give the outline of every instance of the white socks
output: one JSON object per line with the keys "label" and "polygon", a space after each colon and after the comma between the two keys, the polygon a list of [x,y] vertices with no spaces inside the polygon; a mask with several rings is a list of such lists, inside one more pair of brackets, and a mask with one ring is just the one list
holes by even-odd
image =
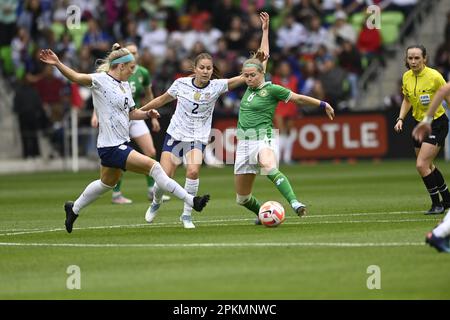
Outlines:
{"label": "white socks", "polygon": [[83,192],[74,203],[73,210],[74,214],[78,214],[80,210],[88,205],[94,201],[102,195],[113,188],[105,184],[99,180],[95,180],[88,185]]}
{"label": "white socks", "polygon": [[150,170],[149,175],[153,177],[156,183],[155,186],[155,195],[154,202],[158,203],[157,201],[161,202],[162,193],[158,199],[155,199],[160,191],[157,189],[163,189],[163,191],[167,191],[173,194],[178,198],[182,200],[190,206],[193,206],[193,196],[191,195],[184,189],[175,181],[169,177],[167,175],[162,168],[160,164],[157,161]]}
{"label": "white socks", "polygon": [[[198,191],[199,185],[199,179],[195,179],[195,180],[187,178],[186,177],[185,188],[185,189],[190,195],[195,196],[196,196]],[[185,202],[184,207],[183,215],[188,215],[190,216],[192,212],[192,206],[191,206],[186,203]]]}
{"label": "white socks", "polygon": [[449,234],[450,236],[450,211],[448,211],[442,223],[440,224],[432,231],[435,236],[443,238],[448,236]]}

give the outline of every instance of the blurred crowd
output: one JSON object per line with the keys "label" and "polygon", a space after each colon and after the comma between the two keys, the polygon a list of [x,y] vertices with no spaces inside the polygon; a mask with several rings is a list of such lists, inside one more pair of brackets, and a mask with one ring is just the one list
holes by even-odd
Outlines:
{"label": "blurred crowd", "polygon": [[[192,59],[201,52],[209,52],[224,77],[231,77],[240,73],[242,62],[258,49],[261,37],[259,11],[267,11],[270,15],[270,43],[271,49],[267,79],[303,94],[327,101],[338,109],[354,108],[359,94],[357,83],[360,76],[373,59],[383,56],[383,40],[379,29],[368,29],[364,20],[358,31],[350,21],[352,15],[365,12],[368,5],[377,4],[384,10],[399,11],[405,16],[409,14],[418,0],[346,0],[161,0],[55,0],[1,0],[0,5],[0,56],[2,76],[16,87],[15,110],[20,118],[22,135],[33,138],[33,132],[22,132],[50,127],[50,139],[59,154],[63,152],[61,123],[72,106],[88,110],[93,107],[88,91],[66,82],[54,68],[39,62],[38,53],[41,48],[52,48],[63,62],[80,72],[91,73],[95,71],[96,61],[106,56],[113,43],[136,43],[140,51],[140,63],[150,71],[154,96],[162,95],[176,78],[191,74]],[[244,88],[222,96],[215,110],[215,117],[231,117],[236,115]],[[442,67],[450,70],[450,40],[442,46]],[[24,157],[33,156],[32,147]]]}

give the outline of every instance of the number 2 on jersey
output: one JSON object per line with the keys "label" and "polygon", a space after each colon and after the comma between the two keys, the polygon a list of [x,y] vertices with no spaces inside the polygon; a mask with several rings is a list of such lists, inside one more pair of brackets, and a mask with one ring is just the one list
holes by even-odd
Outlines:
{"label": "number 2 on jersey", "polygon": [[198,114],[197,108],[198,109],[199,108],[199,104],[195,103],[193,103],[195,107],[194,108],[192,111],[193,114]]}

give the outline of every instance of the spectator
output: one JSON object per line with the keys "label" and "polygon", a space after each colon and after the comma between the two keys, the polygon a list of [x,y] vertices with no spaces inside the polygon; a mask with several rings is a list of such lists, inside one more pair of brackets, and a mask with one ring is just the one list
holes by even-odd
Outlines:
{"label": "spectator", "polygon": [[359,95],[358,84],[358,79],[362,72],[361,57],[360,53],[356,48],[354,44],[347,40],[344,40],[341,51],[338,55],[339,64],[347,73],[347,77],[350,88],[351,98],[348,105],[352,108],[354,107]]}
{"label": "spectator", "polygon": [[214,1],[213,16],[214,25],[220,30],[224,33],[230,29],[230,22],[233,16],[237,16],[240,15],[240,11],[234,5],[232,0],[222,0],[218,1]]}
{"label": "spectator", "polygon": [[226,32],[225,37],[228,43],[228,46],[230,50],[240,51],[244,47],[246,42],[245,39],[245,33],[244,26],[242,20],[240,16],[234,16],[231,21],[231,25],[229,30]]}
{"label": "spectator", "polygon": [[328,32],[328,40],[327,42],[329,51],[334,53],[338,48],[341,44],[343,40],[347,40],[354,44],[356,43],[357,37],[356,32],[352,25],[347,22],[347,14],[343,11],[337,11],[335,14],[335,22],[330,28]]}
{"label": "spectator", "polygon": [[13,111],[17,114],[22,146],[22,154],[23,158],[34,158],[40,156],[40,152],[38,140],[38,131],[42,125],[44,125],[45,116],[44,115],[42,103],[38,93],[27,81],[25,76],[24,79],[16,86],[13,104]]}
{"label": "spectator", "polygon": [[322,70],[318,77],[323,87],[326,99],[330,104],[335,105],[339,108],[345,108],[341,103],[347,98],[348,89],[348,85],[347,74],[340,66],[336,65],[334,57],[327,57],[324,61]]}
{"label": "spectator", "polygon": [[4,0],[0,2],[0,48],[4,46],[10,45],[11,41],[15,35],[16,25],[16,21],[17,17],[16,13],[18,2],[17,0]]}
{"label": "spectator", "polygon": [[88,30],[84,36],[82,42],[83,46],[87,46],[89,48],[90,52],[96,59],[100,59],[104,57],[107,53],[111,45],[111,37],[104,31],[100,29],[97,21],[93,18],[88,20]]}
{"label": "spectator", "polygon": [[162,60],[166,52],[167,46],[168,33],[164,26],[162,26],[161,21],[155,18],[151,18],[149,24],[150,22],[150,30],[142,35],[142,39],[140,44],[140,48],[144,50],[148,50],[151,55],[158,61]]}
{"label": "spectator", "polygon": [[[209,19],[205,21],[204,29],[205,30],[200,33],[199,38],[201,42],[202,42],[204,46],[210,52],[208,53],[214,54],[216,53],[218,49],[217,47],[219,38],[223,37],[222,36],[222,32],[218,29],[214,27],[213,28],[212,21]],[[258,24],[259,22],[259,17],[258,19]]]}
{"label": "spectator", "polygon": [[382,37],[379,29],[373,28],[368,28],[364,20],[361,30],[358,36],[357,43],[357,47],[362,56],[365,60],[365,64],[368,65],[373,59],[373,58],[381,56],[382,52]]}
{"label": "spectator", "polygon": [[284,21],[283,25],[278,29],[277,34],[276,46],[283,51],[287,51],[292,48],[296,48],[306,41],[307,31],[303,25],[295,21],[293,14],[288,14],[288,16],[283,19]]}

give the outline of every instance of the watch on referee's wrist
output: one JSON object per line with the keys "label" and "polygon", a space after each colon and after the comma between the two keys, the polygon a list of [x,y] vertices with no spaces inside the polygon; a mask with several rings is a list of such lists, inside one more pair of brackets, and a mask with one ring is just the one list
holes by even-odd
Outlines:
{"label": "watch on referee's wrist", "polygon": [[425,116],[422,121],[424,123],[431,124],[433,120],[433,117],[431,116]]}
{"label": "watch on referee's wrist", "polygon": [[396,122],[400,121],[400,119],[403,123],[404,119],[400,117],[399,116],[396,120]]}

